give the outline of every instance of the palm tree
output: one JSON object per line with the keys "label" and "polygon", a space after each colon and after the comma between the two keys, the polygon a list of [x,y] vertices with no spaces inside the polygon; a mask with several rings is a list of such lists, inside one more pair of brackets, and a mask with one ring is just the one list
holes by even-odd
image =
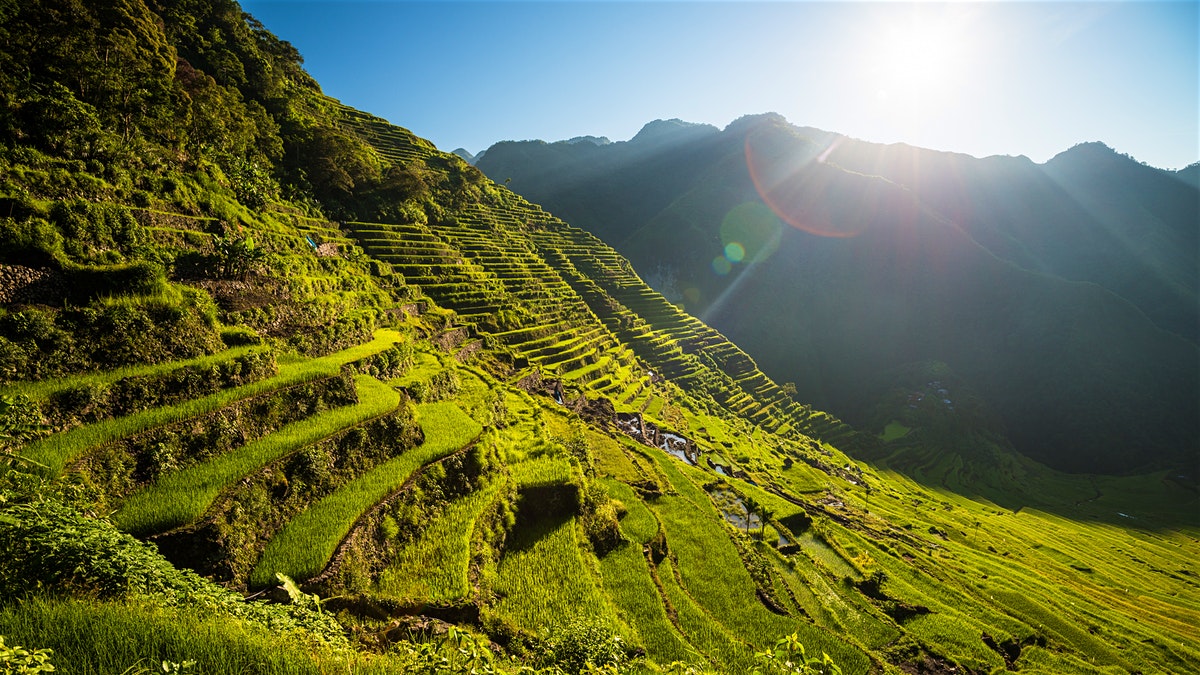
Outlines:
{"label": "palm tree", "polygon": [[746,513],[745,530],[748,535],[752,516],[762,507],[751,497],[747,496],[742,498],[742,504]]}
{"label": "palm tree", "polygon": [[759,506],[760,528],[760,539],[765,539],[765,529],[768,520],[772,518],[776,515],[774,511],[762,505]]}

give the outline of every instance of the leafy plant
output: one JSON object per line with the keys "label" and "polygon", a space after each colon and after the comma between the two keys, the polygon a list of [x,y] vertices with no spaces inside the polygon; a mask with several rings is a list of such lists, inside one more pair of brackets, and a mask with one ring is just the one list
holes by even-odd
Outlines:
{"label": "leafy plant", "polygon": [[52,650],[46,649],[28,649],[15,645],[5,645],[4,636],[0,634],[0,673],[7,675],[33,675],[37,673],[52,672],[56,669],[50,661]]}
{"label": "leafy plant", "polygon": [[842,671],[826,652],[820,658],[809,657],[797,633],[793,633],[778,639],[773,648],[754,654],[759,667],[753,671],[755,675],[842,675]]}
{"label": "leafy plant", "polygon": [[577,617],[566,624],[552,630],[545,644],[546,655],[551,664],[573,674],[591,672],[595,669],[617,668],[630,660],[630,649],[622,637],[614,632],[607,626],[590,617]]}
{"label": "leafy plant", "polygon": [[221,235],[214,235],[213,245],[218,267],[218,276],[223,279],[231,279],[244,278],[249,272],[257,270],[260,265],[266,261],[267,253],[264,249],[257,245],[251,235],[245,235],[235,232]]}

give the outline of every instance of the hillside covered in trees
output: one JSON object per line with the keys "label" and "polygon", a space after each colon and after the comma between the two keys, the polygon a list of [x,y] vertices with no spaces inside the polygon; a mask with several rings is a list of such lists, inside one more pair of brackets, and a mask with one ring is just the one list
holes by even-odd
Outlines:
{"label": "hillside covered in trees", "polygon": [[402,128],[324,96],[293,48],[227,0],[180,2],[0,1],[0,559],[0,668],[7,672],[388,673],[727,673],[1183,672],[1200,660],[1196,481],[1173,470],[1120,477],[1064,474],[1014,452],[980,394],[942,364],[925,364],[897,375],[907,388],[880,405],[883,433],[858,431],[772,380],[733,342],[653,290],[617,251]]}

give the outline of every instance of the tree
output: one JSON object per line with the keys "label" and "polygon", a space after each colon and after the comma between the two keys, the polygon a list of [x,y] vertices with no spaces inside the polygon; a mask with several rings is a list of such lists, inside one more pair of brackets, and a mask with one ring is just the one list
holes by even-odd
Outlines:
{"label": "tree", "polygon": [[748,535],[751,522],[752,516],[762,508],[752,497],[746,496],[742,498],[742,505],[746,515],[745,530]]}
{"label": "tree", "polygon": [[775,517],[775,511],[763,505],[759,505],[760,529],[760,539],[765,539],[765,528],[767,525],[768,520]]}

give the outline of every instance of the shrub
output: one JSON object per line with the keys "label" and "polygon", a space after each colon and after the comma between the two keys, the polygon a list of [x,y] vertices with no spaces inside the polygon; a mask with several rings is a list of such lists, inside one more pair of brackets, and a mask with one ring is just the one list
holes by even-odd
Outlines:
{"label": "shrub", "polygon": [[220,337],[223,343],[229,347],[233,347],[247,345],[256,345],[262,343],[262,337],[255,331],[251,328],[246,326],[223,327],[220,332]]}
{"label": "shrub", "polygon": [[57,261],[63,257],[63,237],[47,220],[40,218],[31,218],[19,221],[9,218],[0,219],[0,259],[7,262],[33,266],[52,265],[57,266]]}
{"label": "shrub", "polygon": [[622,638],[606,626],[589,617],[580,617],[552,630],[543,647],[544,651],[543,657],[548,663],[573,674],[588,672],[594,668],[619,667],[630,661],[631,649]]}
{"label": "shrub", "polygon": [[410,388],[413,399],[421,403],[441,401],[451,398],[458,393],[461,383],[456,372],[452,369],[446,369],[435,374],[426,380],[414,383]]}
{"label": "shrub", "polygon": [[7,600],[23,598],[35,589],[44,594],[102,599],[143,598],[160,605],[206,610],[258,624],[279,633],[303,633],[317,642],[343,648],[348,645],[340,625],[329,615],[298,605],[274,606],[243,601],[240,595],[210,582],[191,572],[178,570],[159,554],[154,547],[116,530],[110,523],[85,516],[75,509],[53,499],[32,497],[23,492],[0,490],[0,548],[7,553],[0,558],[0,598]]}

